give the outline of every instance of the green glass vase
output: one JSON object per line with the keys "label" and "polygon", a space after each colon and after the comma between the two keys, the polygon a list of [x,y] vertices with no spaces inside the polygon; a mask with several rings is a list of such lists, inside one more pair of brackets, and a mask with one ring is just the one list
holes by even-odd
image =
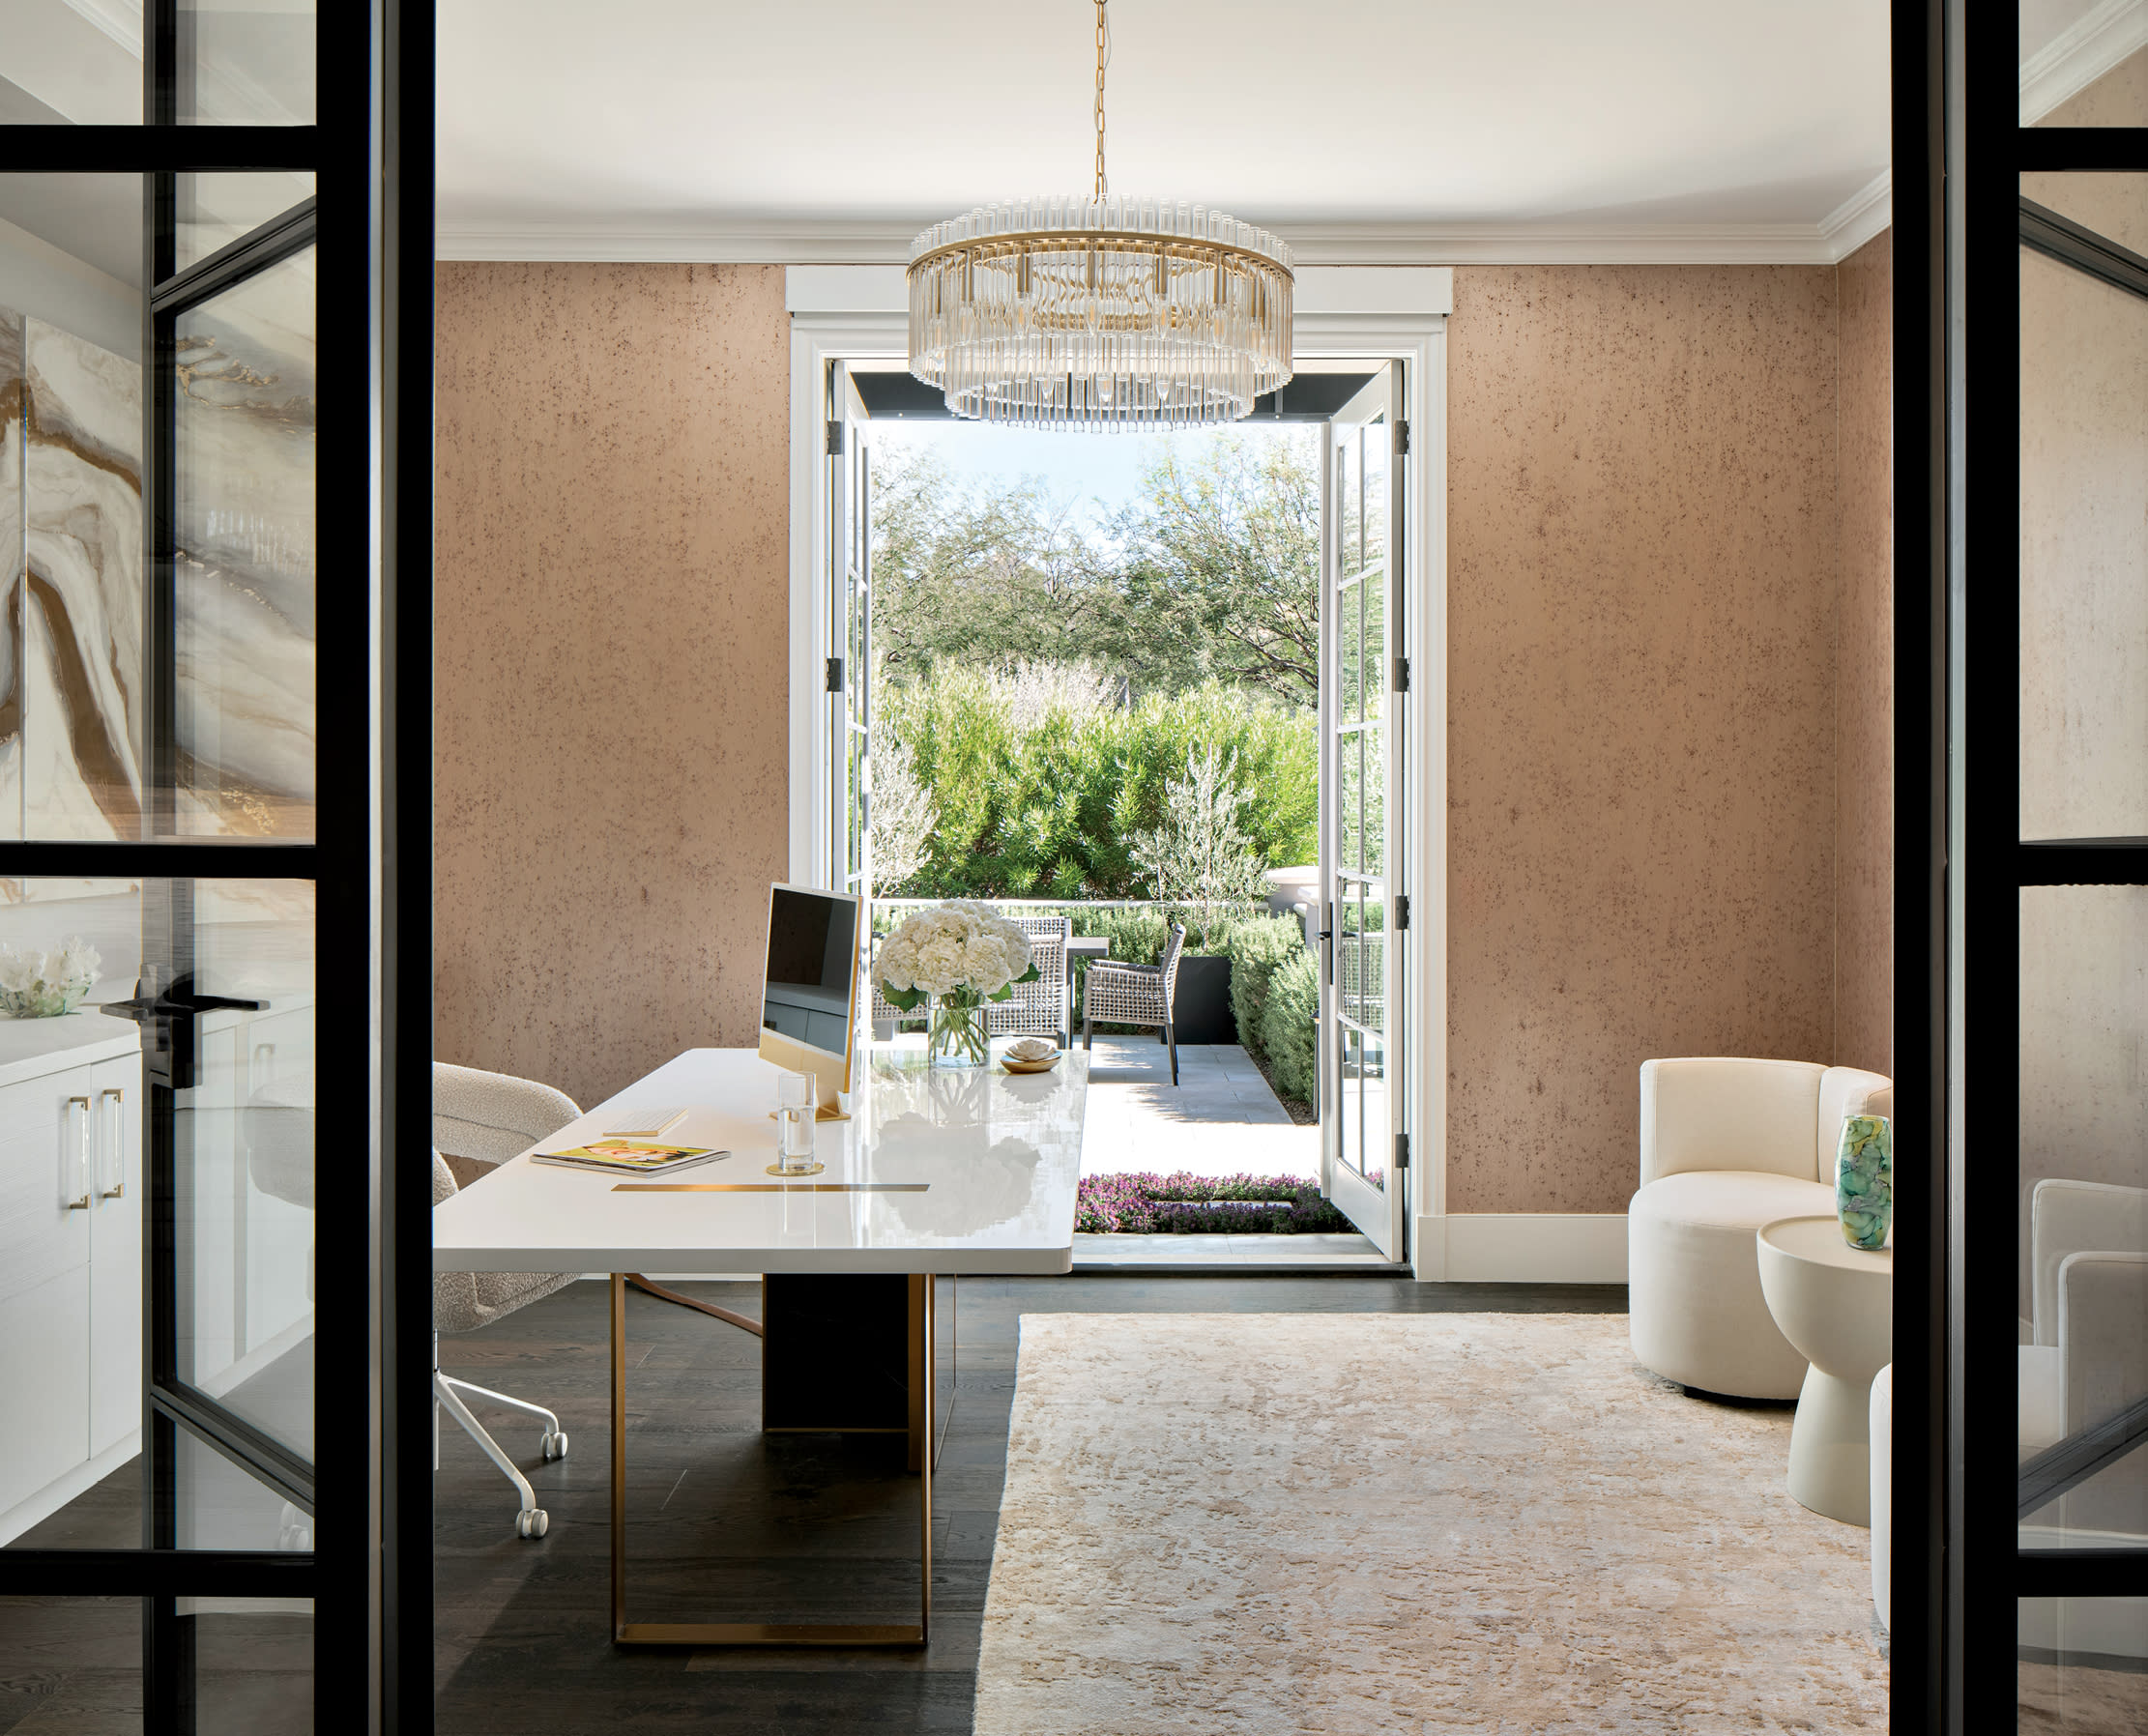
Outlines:
{"label": "green glass vase", "polygon": [[1877,1250],[1885,1244],[1891,1228],[1893,1206],[1891,1125],[1889,1117],[1873,1115],[1846,1115],[1839,1141],[1836,1170],[1836,1194],[1838,1218],[1846,1243],[1861,1250]]}

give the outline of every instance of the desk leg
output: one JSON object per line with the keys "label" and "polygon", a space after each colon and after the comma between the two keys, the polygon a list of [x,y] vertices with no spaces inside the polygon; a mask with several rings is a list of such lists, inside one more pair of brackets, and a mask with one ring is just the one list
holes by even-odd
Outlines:
{"label": "desk leg", "polygon": [[611,1527],[611,1613],[614,1643],[624,1646],[921,1646],[928,1642],[930,1612],[934,1403],[933,1278],[926,1274],[909,1279],[910,1462],[918,1477],[920,1507],[920,1599],[918,1623],[877,1625],[726,1623],[631,1623],[625,1617],[625,1533],[624,1273],[610,1278],[610,1326],[612,1437]]}

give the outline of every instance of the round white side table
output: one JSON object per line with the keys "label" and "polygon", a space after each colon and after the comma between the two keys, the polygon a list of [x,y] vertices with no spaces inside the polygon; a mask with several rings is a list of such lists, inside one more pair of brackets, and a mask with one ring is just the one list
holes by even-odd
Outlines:
{"label": "round white side table", "polygon": [[1833,1215],[1777,1219],[1756,1231],[1761,1289],[1778,1327],[1809,1363],[1793,1424],[1788,1464],[1788,1490],[1800,1503],[1830,1518],[1863,1526],[1870,1526],[1870,1396],[1872,1379],[1891,1359],[1892,1250],[1865,1251],[1849,1246]]}

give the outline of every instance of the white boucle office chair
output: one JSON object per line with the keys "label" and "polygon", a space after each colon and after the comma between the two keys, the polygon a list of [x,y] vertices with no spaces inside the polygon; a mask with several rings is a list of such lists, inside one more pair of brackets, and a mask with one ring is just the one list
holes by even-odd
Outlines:
{"label": "white boucle office chair", "polygon": [[[432,1376],[435,1470],[439,1461],[439,1413],[444,1406],[513,1484],[522,1499],[515,1529],[524,1538],[543,1538],[549,1522],[527,1479],[467,1407],[462,1394],[541,1419],[540,1454],[546,1462],[566,1457],[569,1441],[555,1413],[541,1406],[444,1374],[438,1368],[438,1336],[476,1331],[566,1286],[577,1274],[435,1273],[434,1278],[434,1351]],[[492,1166],[513,1157],[579,1116],[579,1108],[564,1093],[536,1082],[436,1062],[433,1081],[432,1188],[435,1207],[459,1190],[443,1152]]]}

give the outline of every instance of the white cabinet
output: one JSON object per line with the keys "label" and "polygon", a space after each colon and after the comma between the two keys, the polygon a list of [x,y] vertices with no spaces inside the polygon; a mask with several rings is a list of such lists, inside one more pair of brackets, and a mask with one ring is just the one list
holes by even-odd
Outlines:
{"label": "white cabinet", "polygon": [[38,1024],[69,1027],[26,1032],[0,1028],[0,1544],[11,1540],[81,1492],[137,1450],[141,1402],[142,1200],[139,1044],[132,1027],[94,1014]]}

